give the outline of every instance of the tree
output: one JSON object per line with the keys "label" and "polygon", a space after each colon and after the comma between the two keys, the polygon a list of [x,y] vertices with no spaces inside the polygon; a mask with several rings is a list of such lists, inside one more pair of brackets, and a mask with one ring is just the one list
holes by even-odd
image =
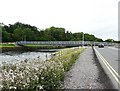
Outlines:
{"label": "tree", "polygon": [[103,40],[99,38],[97,38],[96,37],[95,42],[103,42]]}
{"label": "tree", "polygon": [[92,35],[85,33],[84,36],[84,40],[87,41],[95,41],[96,37],[93,35]]}
{"label": "tree", "polygon": [[114,42],[114,40],[112,39],[109,39],[105,40],[105,42]]}
{"label": "tree", "polygon": [[[9,24],[8,26],[3,24],[2,24],[3,26],[2,27],[3,39],[2,37],[3,42],[10,41],[25,41],[23,40],[30,41],[82,41],[83,39],[83,32],[81,32],[73,33],[65,30],[65,28],[57,27],[52,26],[52,27],[44,29],[46,30],[41,29],[43,30],[38,30],[38,28],[34,26],[28,25],[30,24],[25,24],[18,22],[14,23],[16,24]],[[84,40],[87,41],[91,41],[102,42],[103,40],[99,38],[95,37],[96,36],[86,33],[84,33]],[[111,40],[107,40],[105,41],[109,41]]]}
{"label": "tree", "polygon": [[45,33],[47,38],[50,40],[63,41],[65,38],[65,29],[64,28],[60,28],[54,27],[52,25],[52,27],[45,29]]}
{"label": "tree", "polygon": [[10,33],[6,32],[7,31],[2,31],[2,41],[5,42],[13,42],[13,40]]}
{"label": "tree", "polygon": [[74,39],[74,37],[72,33],[68,31],[65,33],[65,41],[69,41]]}
{"label": "tree", "polygon": [[14,39],[16,39],[16,41],[23,41],[25,36],[24,37],[25,33],[21,27],[19,27],[15,29],[13,33],[14,35]]}
{"label": "tree", "polygon": [[2,42],[2,25],[0,23],[0,42]]}
{"label": "tree", "polygon": [[77,33],[73,33],[73,39],[71,39],[75,41],[79,41],[83,40],[83,33],[81,32]]}

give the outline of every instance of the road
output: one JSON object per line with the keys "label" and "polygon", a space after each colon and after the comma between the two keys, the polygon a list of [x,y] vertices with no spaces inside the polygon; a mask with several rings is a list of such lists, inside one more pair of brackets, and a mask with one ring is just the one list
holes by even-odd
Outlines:
{"label": "road", "polygon": [[118,68],[120,64],[120,60],[118,54],[119,56],[118,52],[120,52],[120,49],[114,47],[110,47],[104,46],[106,47],[102,48],[95,47],[95,50],[98,52],[96,52],[99,57],[101,61],[104,65],[105,66],[107,67],[104,69],[109,69],[106,71],[110,71],[110,74],[113,75],[109,77],[111,78],[112,76],[112,81],[114,79],[118,85],[119,87],[120,85],[120,79],[119,81],[120,77],[118,73],[119,73],[119,69],[118,71],[119,68]]}
{"label": "road", "polygon": [[[120,60],[119,58],[118,60],[118,48],[112,47],[108,47],[100,48],[96,47],[96,48],[99,52],[108,62],[114,69],[117,73],[118,71],[118,64]],[[119,51],[120,51],[120,50],[119,49]]]}

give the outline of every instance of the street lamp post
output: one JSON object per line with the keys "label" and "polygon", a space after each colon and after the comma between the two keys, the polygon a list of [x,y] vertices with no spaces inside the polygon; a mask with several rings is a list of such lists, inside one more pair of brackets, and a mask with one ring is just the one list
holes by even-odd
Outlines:
{"label": "street lamp post", "polygon": [[83,41],[82,46],[84,46],[84,32],[83,35]]}

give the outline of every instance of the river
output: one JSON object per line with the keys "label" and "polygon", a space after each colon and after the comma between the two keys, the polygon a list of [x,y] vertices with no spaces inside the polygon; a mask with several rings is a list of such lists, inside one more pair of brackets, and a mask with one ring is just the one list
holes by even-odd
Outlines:
{"label": "river", "polygon": [[8,52],[0,53],[0,64],[2,64],[2,62],[10,63],[14,63],[26,60],[26,59],[30,61],[40,58],[38,59],[45,61],[47,58],[47,60],[51,58],[52,57],[51,54],[52,53],[54,52],[29,52],[31,51],[27,52],[15,52],[11,51],[13,52],[10,51]]}

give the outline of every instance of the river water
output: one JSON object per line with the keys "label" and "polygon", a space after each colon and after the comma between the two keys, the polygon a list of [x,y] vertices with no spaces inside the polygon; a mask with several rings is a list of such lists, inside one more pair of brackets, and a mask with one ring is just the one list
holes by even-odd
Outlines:
{"label": "river water", "polygon": [[2,62],[10,63],[14,63],[26,60],[26,59],[30,61],[40,58],[38,59],[41,60],[45,61],[47,58],[47,60],[51,58],[51,53],[53,52],[6,52],[4,53],[0,53],[0,64],[2,64]]}

